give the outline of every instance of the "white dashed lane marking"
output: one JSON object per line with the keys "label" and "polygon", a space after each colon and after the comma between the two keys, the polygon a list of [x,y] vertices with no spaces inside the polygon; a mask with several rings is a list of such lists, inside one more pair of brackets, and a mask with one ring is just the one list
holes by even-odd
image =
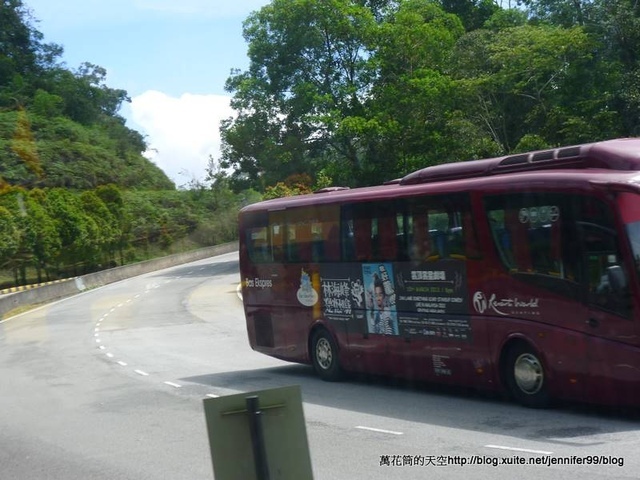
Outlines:
{"label": "white dashed lane marking", "polygon": [[[118,309],[130,303],[134,300],[149,292],[150,290],[160,288],[159,284],[146,285],[144,292],[135,294],[130,298],[114,307],[110,308],[108,312],[104,313],[96,323],[94,330],[95,341],[98,345],[98,348],[103,351],[107,349],[102,343],[100,337],[100,328],[101,324],[110,314],[115,312]],[[122,360],[116,360],[113,353],[107,351],[105,353],[106,357],[112,360],[119,365],[124,367],[128,366],[128,363]],[[133,372],[141,376],[149,377],[151,375],[142,369],[133,369]],[[171,381],[164,381],[163,384],[176,388],[182,388],[182,385]],[[182,276],[178,276],[164,281],[168,283],[175,279],[183,278]],[[207,394],[207,397],[214,398],[218,398],[218,395],[212,394]],[[195,272],[192,270],[187,273],[188,276]],[[203,266],[200,270],[204,270]]]}

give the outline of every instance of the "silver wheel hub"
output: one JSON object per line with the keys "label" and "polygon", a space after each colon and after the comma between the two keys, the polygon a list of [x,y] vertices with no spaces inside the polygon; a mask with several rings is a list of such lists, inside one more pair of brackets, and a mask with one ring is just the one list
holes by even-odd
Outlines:
{"label": "silver wheel hub", "polygon": [[538,393],[542,388],[544,381],[544,372],[541,364],[537,357],[530,353],[522,353],[516,360],[514,366],[514,376],[517,386],[525,393],[531,395]]}
{"label": "silver wheel hub", "polygon": [[321,368],[325,370],[330,368],[333,360],[333,354],[331,346],[329,342],[326,338],[320,338],[316,345],[316,356],[318,363]]}

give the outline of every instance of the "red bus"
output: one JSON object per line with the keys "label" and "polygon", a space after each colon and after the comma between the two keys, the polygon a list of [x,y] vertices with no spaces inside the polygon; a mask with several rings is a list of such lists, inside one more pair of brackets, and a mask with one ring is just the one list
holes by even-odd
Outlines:
{"label": "red bus", "polygon": [[558,398],[618,405],[640,405],[640,139],[619,139],[495,158],[431,166],[384,185],[357,189],[331,188],[307,195],[270,200],[247,206],[240,213],[240,271],[249,342],[254,350],[288,361],[311,364],[322,379],[337,380],[345,372],[361,372],[505,391],[524,406],[541,407]]}

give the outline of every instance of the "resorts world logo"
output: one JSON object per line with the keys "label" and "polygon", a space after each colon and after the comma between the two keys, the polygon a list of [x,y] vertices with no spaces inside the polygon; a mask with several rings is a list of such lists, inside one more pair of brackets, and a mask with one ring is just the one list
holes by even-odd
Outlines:
{"label": "resorts world logo", "polygon": [[473,304],[475,309],[478,313],[482,314],[486,311],[487,307],[487,301],[486,297],[483,292],[477,291],[474,295],[473,300]]}
{"label": "resorts world logo", "polygon": [[[495,294],[492,294],[488,300],[484,293],[478,290],[473,297],[473,304],[474,308],[478,313],[482,314],[489,309],[499,314],[504,316],[515,313],[525,314],[525,313],[537,315],[539,306],[539,299],[535,298],[525,301],[515,298],[507,298],[497,299]],[[501,311],[507,308],[510,312]],[[514,312],[513,309],[518,309],[518,312]]]}

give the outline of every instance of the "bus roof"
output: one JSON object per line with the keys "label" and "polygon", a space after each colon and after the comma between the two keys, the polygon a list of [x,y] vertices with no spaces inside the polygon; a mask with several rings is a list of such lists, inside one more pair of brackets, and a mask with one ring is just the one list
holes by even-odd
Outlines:
{"label": "bus roof", "polygon": [[[463,181],[466,188],[476,185],[487,187],[503,184],[504,175],[510,176],[509,182],[520,180],[525,183],[538,180],[565,182],[580,179],[597,183],[610,182],[629,183],[631,177],[637,177],[640,185],[640,138],[625,138],[530,152],[487,159],[466,161],[430,166],[416,171],[384,185],[351,189],[340,187],[330,187],[312,194],[274,199],[247,206],[242,211],[263,210],[279,210],[301,205],[322,204],[363,199],[372,197],[389,198],[417,193],[420,185],[435,184],[427,190],[434,192],[443,191],[462,190],[459,181]],[[576,176],[580,172],[585,174]]]}

